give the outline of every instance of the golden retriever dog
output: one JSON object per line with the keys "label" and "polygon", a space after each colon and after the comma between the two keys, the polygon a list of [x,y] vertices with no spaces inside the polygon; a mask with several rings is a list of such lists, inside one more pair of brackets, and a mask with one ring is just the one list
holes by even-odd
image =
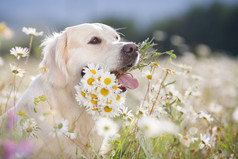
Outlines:
{"label": "golden retriever dog", "polygon": [[[85,24],[69,27],[60,33],[55,33],[51,36],[45,39],[42,44],[43,50],[43,59],[39,67],[44,70],[30,85],[19,101],[15,109],[15,112],[24,111],[30,118],[34,118],[41,129],[36,134],[40,137],[37,139],[32,138],[36,151],[44,153],[38,156],[52,154],[50,153],[61,155],[65,154],[74,156],[77,148],[79,153],[87,154],[89,150],[93,149],[96,151],[100,150],[102,140],[94,130],[94,121],[91,115],[88,114],[83,107],[80,107],[75,99],[75,91],[74,86],[79,83],[79,82],[82,77],[82,68],[91,63],[107,65],[111,72],[120,70],[123,68],[130,67],[136,64],[139,58],[139,55],[137,45],[131,42],[121,42],[119,34],[112,27],[99,23]],[[66,136],[60,136],[52,137],[52,131],[54,124],[63,119],[68,120],[69,129],[72,129],[77,135],[77,139],[71,139]],[[34,98],[44,95],[47,100],[43,102],[39,102],[36,107],[34,103]],[[18,116],[18,122],[22,117]]]}

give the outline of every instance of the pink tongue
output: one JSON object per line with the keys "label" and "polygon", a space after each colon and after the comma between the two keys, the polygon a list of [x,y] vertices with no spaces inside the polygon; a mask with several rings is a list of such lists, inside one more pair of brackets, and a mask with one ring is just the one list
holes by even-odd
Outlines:
{"label": "pink tongue", "polygon": [[118,80],[119,84],[123,85],[121,86],[124,87],[131,89],[136,89],[139,85],[138,80],[134,78],[129,75],[125,74],[123,74],[123,76],[122,74]]}

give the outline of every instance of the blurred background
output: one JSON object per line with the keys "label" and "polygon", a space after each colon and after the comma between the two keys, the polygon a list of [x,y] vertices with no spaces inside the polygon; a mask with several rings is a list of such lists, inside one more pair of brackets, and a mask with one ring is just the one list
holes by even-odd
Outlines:
{"label": "blurred background", "polygon": [[[238,55],[238,0],[151,0],[147,1],[139,0],[122,0],[118,1],[100,0],[42,0],[38,1],[24,0],[19,1],[13,0],[1,0],[0,11],[0,35],[1,39],[0,52],[0,57],[9,58],[9,51],[12,47],[17,46],[28,47],[29,38],[21,31],[23,27],[34,27],[39,31],[44,31],[45,35],[55,31],[62,31],[65,27],[88,22],[99,22],[107,24],[117,29],[123,34],[125,39],[138,43],[148,38],[154,37],[157,44],[158,42],[157,50],[164,51],[173,49],[177,55],[183,54],[185,52],[191,52],[197,55],[201,52],[204,54],[225,54],[234,56]],[[38,37],[34,39],[33,48],[33,54],[39,58],[41,50],[38,46],[44,37]],[[4,35],[4,25],[11,29],[9,33]]]}

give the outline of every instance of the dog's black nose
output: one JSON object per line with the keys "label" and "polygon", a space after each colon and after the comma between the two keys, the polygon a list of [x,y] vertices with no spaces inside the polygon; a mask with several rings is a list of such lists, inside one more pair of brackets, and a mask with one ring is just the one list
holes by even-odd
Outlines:
{"label": "dog's black nose", "polygon": [[131,44],[127,44],[123,46],[122,51],[124,54],[128,55],[132,56],[130,55],[137,54],[136,52],[138,51],[138,46],[136,44],[132,43]]}

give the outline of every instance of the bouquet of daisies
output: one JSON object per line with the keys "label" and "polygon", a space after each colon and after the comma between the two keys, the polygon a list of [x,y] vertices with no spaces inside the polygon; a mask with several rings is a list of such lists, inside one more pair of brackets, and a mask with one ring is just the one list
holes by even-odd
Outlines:
{"label": "bouquet of daisies", "polygon": [[[75,86],[76,92],[76,99],[78,102],[80,106],[85,107],[86,111],[94,116],[113,117],[119,116],[121,114],[121,110],[125,107],[124,102],[125,104],[125,93],[119,88],[123,87],[121,83],[120,85],[117,80],[115,74],[110,73],[109,71],[110,70],[105,67],[100,67],[100,65],[89,64],[88,66],[83,68],[83,73],[85,74],[82,78],[78,85]],[[124,76],[124,81],[126,80],[125,79],[129,79],[127,74],[122,76]]]}

